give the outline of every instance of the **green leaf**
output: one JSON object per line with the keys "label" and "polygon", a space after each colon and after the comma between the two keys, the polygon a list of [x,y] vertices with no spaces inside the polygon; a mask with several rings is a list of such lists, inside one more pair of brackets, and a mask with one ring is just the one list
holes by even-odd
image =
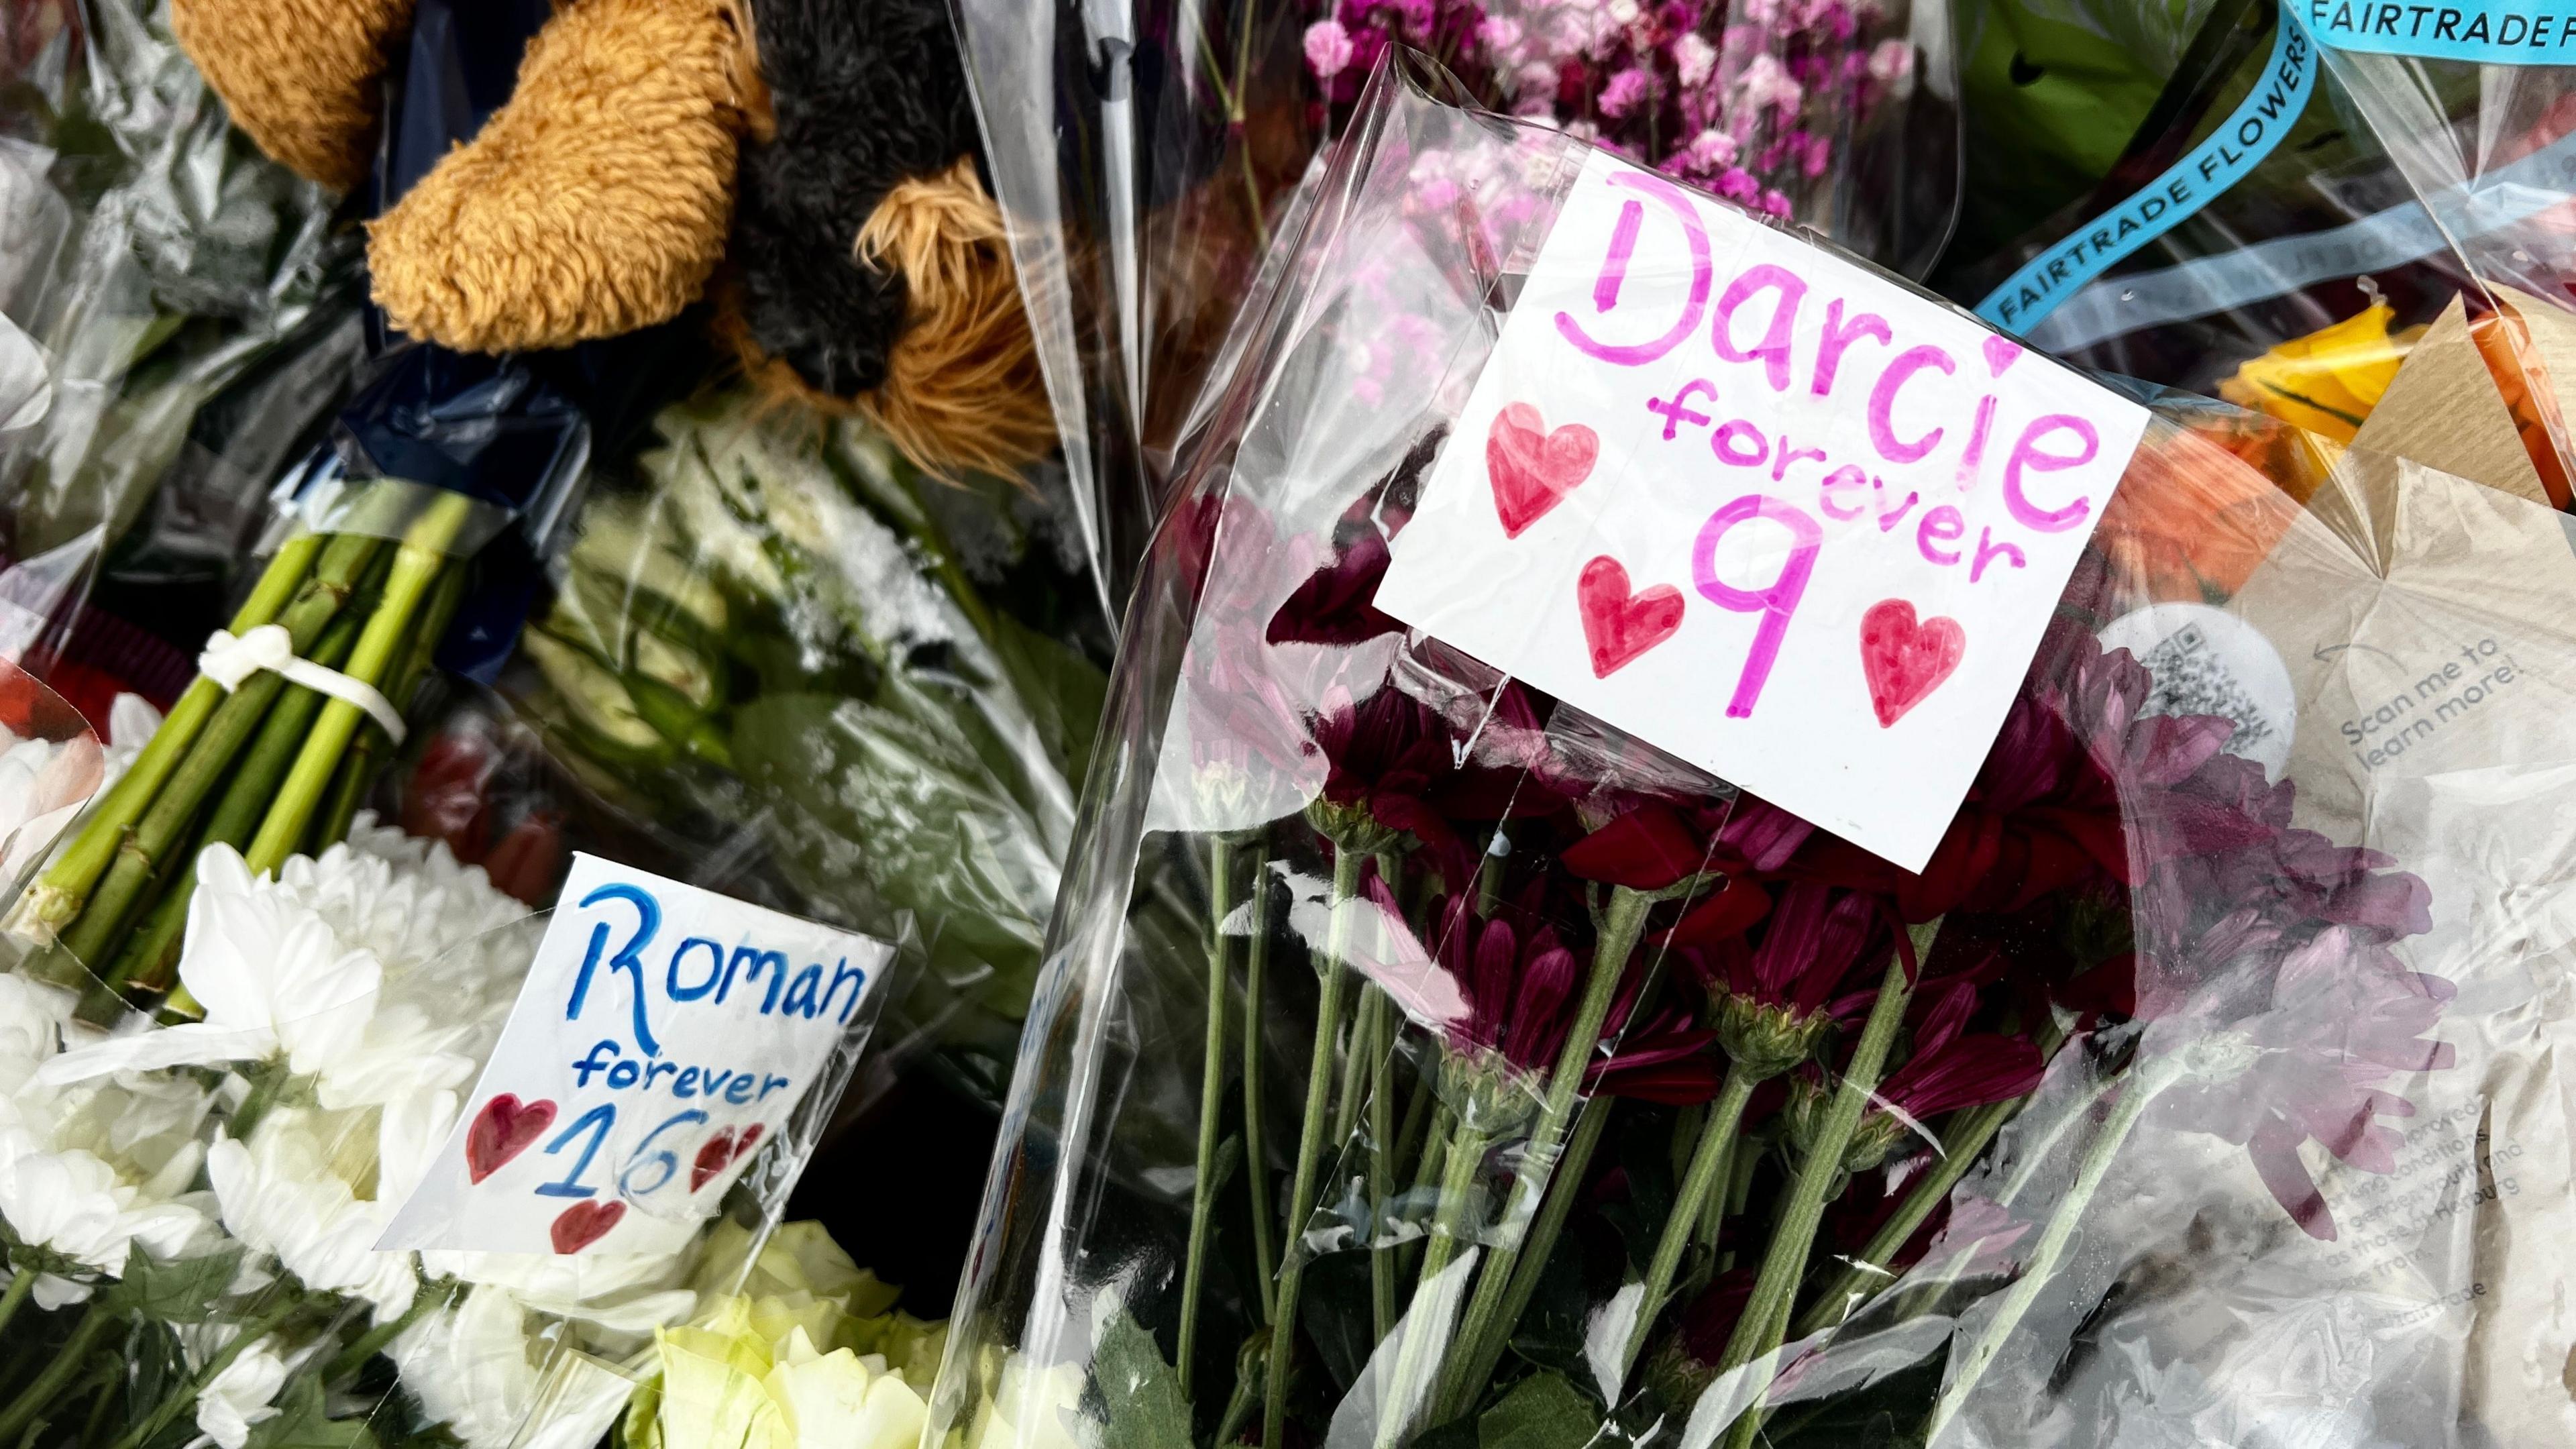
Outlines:
{"label": "green leaf", "polygon": [[277,1400],[278,1414],[253,1426],[246,1449],[375,1449],[376,1440],[366,1418],[334,1419],[327,1416],[321,1384],[316,1376],[306,1375],[295,1378]]}
{"label": "green leaf", "polygon": [[1093,1358],[1094,1383],[1101,1395],[1105,1422],[1101,1443],[1122,1446],[1186,1446],[1193,1443],[1190,1403],[1181,1394],[1177,1371],[1166,1362],[1154,1337],[1123,1310],[1108,1323]]}
{"label": "green leaf", "polygon": [[1525,1379],[1478,1421],[1478,1449],[1582,1449],[1593,1442],[1604,1418],[1601,1409],[1555,1371],[1543,1371]]}
{"label": "green leaf", "polygon": [[205,1322],[237,1274],[243,1250],[237,1246],[190,1258],[161,1262],[154,1259],[138,1244],[131,1245],[122,1277],[104,1298],[109,1311],[172,1323]]}

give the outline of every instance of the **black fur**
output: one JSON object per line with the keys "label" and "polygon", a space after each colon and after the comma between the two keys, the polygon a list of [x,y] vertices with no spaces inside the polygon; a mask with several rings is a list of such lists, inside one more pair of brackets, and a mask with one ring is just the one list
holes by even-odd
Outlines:
{"label": "black fur", "polygon": [[852,247],[861,226],[889,190],[903,179],[937,174],[976,147],[975,123],[946,0],[752,0],[758,54],[777,122],[774,141],[744,148],[732,248],[746,325],[761,350],[787,361],[811,387],[846,397],[880,385],[907,306],[903,278],[856,262]]}

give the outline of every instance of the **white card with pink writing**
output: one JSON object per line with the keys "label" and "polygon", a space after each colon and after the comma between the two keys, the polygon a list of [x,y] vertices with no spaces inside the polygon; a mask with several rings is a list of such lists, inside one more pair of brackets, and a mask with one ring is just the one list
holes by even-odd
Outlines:
{"label": "white card with pink writing", "polygon": [[1927,863],[1998,733],[2067,579],[2144,431],[2147,410],[1935,301],[1649,173],[1596,152],[1586,163],[1427,482],[1375,602],[1386,612],[1911,870]]}
{"label": "white card with pink writing", "polygon": [[872,1021],[892,947],[587,854],[577,855],[508,1021],[451,1134],[376,1246],[518,1253],[667,1253],[685,1242],[764,1145],[778,1140],[801,1101]]}

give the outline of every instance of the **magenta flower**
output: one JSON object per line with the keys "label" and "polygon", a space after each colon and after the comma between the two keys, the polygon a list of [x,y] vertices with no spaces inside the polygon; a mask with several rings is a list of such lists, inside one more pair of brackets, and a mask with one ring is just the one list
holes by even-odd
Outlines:
{"label": "magenta flower", "polygon": [[1602,89],[1595,103],[1602,114],[1614,118],[1624,118],[1649,102],[1653,88],[1653,82],[1645,69],[1630,67],[1614,75]]}
{"label": "magenta flower", "polygon": [[1471,898],[1461,894],[1435,910],[1438,933],[1437,958],[1458,982],[1469,1009],[1464,1019],[1449,1024],[1448,1035],[1453,1051],[1495,1053],[1526,1073],[1540,1071],[1552,1064],[1570,1025],[1566,1009],[1583,971],[1583,961],[1547,927],[1524,931],[1501,919],[1481,920],[1474,914]]}
{"label": "magenta flower", "polygon": [[2034,1042],[2000,1033],[1969,1033],[1965,1027],[1978,1002],[1975,986],[1964,982],[1918,997],[1914,1005],[1920,1009],[1912,1029],[1910,1053],[1903,1065],[1884,1079],[1877,1090],[1881,1105],[1917,1122],[1962,1109],[2011,1100],[2036,1088],[2046,1064]]}
{"label": "magenta flower", "polygon": [[1350,67],[1356,51],[1350,34],[1338,20],[1328,18],[1311,24],[1304,35],[1303,49],[1309,67],[1319,80],[1329,81]]}

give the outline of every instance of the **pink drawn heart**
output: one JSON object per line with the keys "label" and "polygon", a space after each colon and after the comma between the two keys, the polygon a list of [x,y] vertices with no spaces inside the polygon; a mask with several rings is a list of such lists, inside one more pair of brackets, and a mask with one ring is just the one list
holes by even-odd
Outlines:
{"label": "pink drawn heart", "polygon": [[525,1103],[513,1094],[502,1094],[488,1100],[468,1130],[465,1147],[470,1182],[478,1184],[525,1150],[553,1122],[558,1109],[551,1099]]}
{"label": "pink drawn heart", "polygon": [[1918,623],[1914,605],[1902,599],[1886,599],[1868,608],[1860,625],[1860,653],[1874,709],[1882,728],[1892,726],[1953,673],[1965,650],[1964,630],[1954,618],[1936,617]]}
{"label": "pink drawn heart", "polygon": [[765,1132],[765,1125],[756,1123],[743,1128],[738,1137],[734,1129],[726,1128],[714,1134],[700,1148],[693,1161],[691,1176],[691,1192],[697,1192],[712,1179],[754,1148]]}
{"label": "pink drawn heart", "polygon": [[1619,561],[1605,554],[1589,561],[1580,574],[1577,593],[1581,618],[1595,675],[1603,679],[1675,634],[1684,614],[1684,597],[1676,586],[1663,583],[1632,594],[1629,576]]}
{"label": "pink drawn heart", "polygon": [[556,1253],[566,1255],[577,1253],[610,1231],[624,1215],[627,1206],[622,1202],[593,1200],[573,1204],[556,1217],[550,1227],[550,1237]]}
{"label": "pink drawn heart", "polygon": [[1587,478],[1598,457],[1598,435],[1587,426],[1572,423],[1548,432],[1538,407],[1521,401],[1505,407],[1492,422],[1487,445],[1488,470],[1497,513],[1508,538],[1516,538]]}

